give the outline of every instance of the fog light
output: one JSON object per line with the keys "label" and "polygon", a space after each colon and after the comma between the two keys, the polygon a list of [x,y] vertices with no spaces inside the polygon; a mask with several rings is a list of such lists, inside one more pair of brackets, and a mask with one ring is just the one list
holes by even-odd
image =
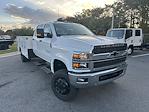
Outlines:
{"label": "fog light", "polygon": [[88,82],[88,78],[79,78],[78,77],[77,82]]}
{"label": "fog light", "polygon": [[80,63],[80,66],[83,68],[88,68],[88,64],[86,63]]}
{"label": "fog light", "polygon": [[80,63],[73,63],[72,66],[74,68],[80,68]]}

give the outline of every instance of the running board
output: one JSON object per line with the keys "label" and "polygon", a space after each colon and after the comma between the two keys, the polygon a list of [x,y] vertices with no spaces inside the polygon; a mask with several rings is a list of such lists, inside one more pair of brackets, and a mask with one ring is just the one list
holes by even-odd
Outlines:
{"label": "running board", "polygon": [[44,66],[40,68],[42,69],[40,70],[42,70],[47,74],[51,74],[52,73],[50,69],[45,66]]}

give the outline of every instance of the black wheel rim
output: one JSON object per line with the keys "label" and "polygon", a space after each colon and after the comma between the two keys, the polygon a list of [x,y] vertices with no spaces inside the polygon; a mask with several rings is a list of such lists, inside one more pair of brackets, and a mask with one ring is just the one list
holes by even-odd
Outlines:
{"label": "black wheel rim", "polygon": [[70,86],[67,80],[63,78],[57,78],[54,83],[55,89],[58,94],[64,95],[68,95],[70,91]]}

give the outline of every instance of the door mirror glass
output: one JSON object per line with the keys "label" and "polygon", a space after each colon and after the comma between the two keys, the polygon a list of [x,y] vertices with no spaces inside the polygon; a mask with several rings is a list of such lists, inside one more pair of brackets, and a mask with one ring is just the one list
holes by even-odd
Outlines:
{"label": "door mirror glass", "polygon": [[37,29],[37,38],[44,38],[44,30],[42,29]]}
{"label": "door mirror glass", "polygon": [[132,30],[126,30],[125,40],[126,39],[127,39],[131,37],[132,37]]}

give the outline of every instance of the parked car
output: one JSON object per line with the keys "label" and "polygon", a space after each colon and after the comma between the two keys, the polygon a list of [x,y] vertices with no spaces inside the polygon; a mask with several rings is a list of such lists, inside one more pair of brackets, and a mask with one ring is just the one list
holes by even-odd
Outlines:
{"label": "parked car", "polygon": [[90,87],[108,83],[121,77],[125,74],[127,66],[126,62],[127,54],[127,44],[123,42],[118,42],[117,40],[98,37],[92,33],[89,29],[79,24],[72,23],[54,22],[48,22],[50,23],[38,25],[34,33],[33,37],[18,37],[18,48],[21,53],[21,58],[23,62],[29,62],[34,56],[38,57],[46,62],[47,66],[51,71],[53,73],[51,82],[51,86],[54,93],[58,98],[64,101],[68,101],[74,98],[76,95],[78,88]]}
{"label": "parked car", "polygon": [[11,38],[10,36],[6,35],[1,35],[0,38],[0,50],[5,50],[10,48],[8,47],[14,43],[14,42]]}

